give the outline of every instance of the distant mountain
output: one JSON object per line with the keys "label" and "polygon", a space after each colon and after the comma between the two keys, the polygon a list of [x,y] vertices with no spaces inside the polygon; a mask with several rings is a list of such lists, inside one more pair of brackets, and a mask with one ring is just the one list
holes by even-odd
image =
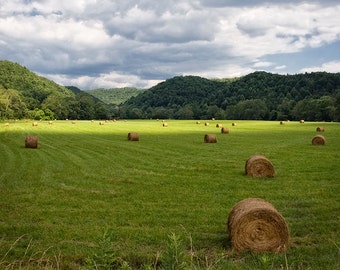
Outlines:
{"label": "distant mountain", "polygon": [[232,79],[218,79],[212,80],[195,76],[180,76],[169,79],[128,100],[120,107],[121,117],[132,118],[163,118],[186,119],[207,119],[211,118],[228,119],[296,120],[303,119],[313,121],[340,121],[340,73],[331,73],[321,72],[290,75],[281,75],[264,72],[254,72],[243,77]]}
{"label": "distant mountain", "polygon": [[85,92],[86,92],[97,98],[107,104],[111,104],[118,105],[126,101],[132,97],[134,97],[145,91],[145,89],[140,89],[129,87],[125,87],[123,88],[116,88],[106,89],[102,88],[90,90],[86,90]]}

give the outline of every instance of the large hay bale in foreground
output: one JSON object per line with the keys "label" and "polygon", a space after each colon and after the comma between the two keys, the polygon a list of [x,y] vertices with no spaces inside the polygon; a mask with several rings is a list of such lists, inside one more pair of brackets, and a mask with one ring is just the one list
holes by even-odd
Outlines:
{"label": "large hay bale in foreground", "polygon": [[38,136],[27,135],[25,138],[25,147],[28,148],[37,148],[38,146]]}
{"label": "large hay bale in foreground", "polygon": [[229,129],[225,127],[222,127],[221,129],[221,133],[224,134],[229,134]]}
{"label": "large hay bale in foreground", "polygon": [[136,132],[131,132],[129,133],[128,134],[128,140],[131,141],[139,141],[139,134]]}
{"label": "large hay bale in foreground", "polygon": [[207,143],[217,143],[217,139],[215,135],[213,134],[206,134],[204,137],[204,142]]}
{"label": "large hay bale in foreground", "polygon": [[245,171],[246,175],[253,177],[273,177],[275,173],[274,167],[272,163],[265,157],[261,155],[255,155],[248,158],[245,165]]}
{"label": "large hay bale in foreground", "polygon": [[317,135],[313,137],[312,142],[313,145],[324,145],[326,142],[326,140],[324,136],[321,135]]}
{"label": "large hay bale in foreground", "polygon": [[316,131],[319,132],[324,132],[325,131],[324,127],[320,126],[316,128]]}
{"label": "large hay bale in foreground", "polygon": [[233,248],[238,251],[242,251],[249,250],[257,252],[282,252],[286,250],[289,244],[289,230],[284,218],[274,207],[271,203],[259,198],[249,198],[239,202],[234,206],[229,214],[227,224],[229,234]]}

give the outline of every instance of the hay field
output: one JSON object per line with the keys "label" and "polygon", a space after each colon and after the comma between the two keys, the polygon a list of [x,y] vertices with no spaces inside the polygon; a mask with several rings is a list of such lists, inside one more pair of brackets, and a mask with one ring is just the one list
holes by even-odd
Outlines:
{"label": "hay field", "polygon": [[[128,262],[133,269],[156,263],[161,268],[170,233],[181,236],[185,251],[193,255],[201,269],[253,269],[281,269],[287,266],[291,269],[337,269],[340,265],[340,123],[286,122],[284,126],[274,121],[217,121],[224,127],[229,127],[229,134],[222,134],[213,121],[185,121],[167,120],[168,127],[164,127],[162,121],[150,120],[120,121],[98,125],[99,121],[67,121],[41,122],[35,127],[31,121],[8,121],[0,125],[0,268],[22,265],[27,266],[42,259],[41,265],[62,269],[86,269],[87,259],[104,252],[101,240],[109,234],[112,253]],[[235,203],[249,197],[262,198],[273,204],[286,220],[293,241],[285,254],[254,254],[250,252],[240,254],[233,252],[226,225],[229,212]],[[252,155],[264,155],[271,161],[275,169],[275,176],[271,178],[252,178],[244,174],[245,161]],[[312,145],[312,138],[317,135],[316,126],[324,126],[325,145]],[[39,136],[38,149],[25,148],[25,138],[28,134]],[[217,143],[204,143],[204,134],[216,134]],[[140,141],[128,141],[128,132],[138,132]]]}

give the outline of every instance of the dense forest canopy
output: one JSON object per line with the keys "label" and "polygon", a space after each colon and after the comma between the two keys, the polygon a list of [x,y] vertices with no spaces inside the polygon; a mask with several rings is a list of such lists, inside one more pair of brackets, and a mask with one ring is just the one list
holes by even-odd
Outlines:
{"label": "dense forest canopy", "polygon": [[216,79],[212,80],[196,76],[178,76],[164,81],[149,89],[142,89],[128,88],[124,89],[96,90],[91,96],[91,91],[84,91],[72,86],[61,86],[45,78],[39,76],[18,64],[7,61],[0,61],[0,119],[19,119],[23,118],[40,119],[101,119],[122,118],[145,119],[153,118],[194,119],[208,119],[212,118],[221,119],[298,120],[303,119],[307,121],[340,121],[340,73],[332,73],[320,72],[290,75],[281,75],[264,72],[255,72],[239,78],[227,79]]}
{"label": "dense forest canopy", "polygon": [[194,76],[180,76],[169,79],[153,87],[141,94],[125,102],[120,109],[122,118],[163,118],[186,119],[208,119],[213,117],[219,119],[230,119],[295,120],[304,119],[310,121],[340,121],[340,73],[335,74],[323,72],[309,73],[293,75],[281,75],[264,72],[255,72],[240,78],[231,80],[211,80]]}

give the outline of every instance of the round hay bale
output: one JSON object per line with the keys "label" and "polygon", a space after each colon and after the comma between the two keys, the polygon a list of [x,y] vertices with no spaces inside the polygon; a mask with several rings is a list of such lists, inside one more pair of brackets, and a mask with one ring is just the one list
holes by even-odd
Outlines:
{"label": "round hay bale", "polygon": [[210,119],[213,121],[215,121],[215,118]]}
{"label": "round hay bale", "polygon": [[164,122],[163,123],[163,127],[168,127],[168,123]]}
{"label": "round hay bale", "polygon": [[25,147],[28,148],[37,148],[38,146],[38,136],[27,135],[25,138]]}
{"label": "round hay bale", "polygon": [[100,120],[99,125],[104,125],[104,123],[105,122],[101,121]]}
{"label": "round hay bale", "polygon": [[221,133],[224,134],[229,134],[229,129],[225,127],[222,127],[221,129]]}
{"label": "round hay bale", "polygon": [[76,124],[76,121],[72,121],[72,124]]}
{"label": "round hay bale", "polygon": [[205,126],[209,126],[209,123],[207,122],[205,122]]}
{"label": "round hay bale", "polygon": [[48,124],[51,125],[53,124],[53,121],[49,121]]}
{"label": "round hay bale", "polygon": [[8,123],[3,124],[7,127],[8,125],[9,127],[9,123]]}
{"label": "round hay bale", "polygon": [[325,137],[321,135],[317,135],[313,137],[312,141],[312,145],[324,145],[326,142]]}
{"label": "round hay bale", "polygon": [[217,125],[216,123],[216,128],[222,128],[222,124],[218,123]]}
{"label": "round hay bale", "polygon": [[324,127],[320,126],[316,128],[316,131],[319,132],[324,132],[324,130],[325,132]]}
{"label": "round hay bale", "polygon": [[275,173],[275,171],[272,163],[265,157],[261,155],[255,155],[248,158],[245,165],[245,171],[246,175],[253,177],[273,177]]}
{"label": "round hay bale", "polygon": [[304,123],[306,122],[302,119],[301,118],[300,123]]}
{"label": "round hay bale", "polygon": [[129,133],[128,134],[128,140],[131,141],[139,141],[139,134],[136,132],[131,132]]}
{"label": "round hay bale", "polygon": [[237,126],[237,123],[233,122],[232,125],[233,126]]}
{"label": "round hay bale", "polygon": [[196,121],[196,124],[200,124],[200,121]]}
{"label": "round hay bale", "polygon": [[284,218],[275,208],[271,203],[259,198],[247,198],[235,204],[229,214],[227,224],[229,234],[233,248],[238,251],[244,251],[249,250],[257,252],[274,252],[276,253],[285,251],[289,244],[289,230]]}
{"label": "round hay bale", "polygon": [[284,125],[286,122],[284,121],[280,121],[280,125]]}
{"label": "round hay bale", "polygon": [[204,142],[207,143],[217,143],[217,139],[215,135],[213,134],[206,134],[204,137]]}
{"label": "round hay bale", "polygon": [[32,126],[38,126],[38,122],[34,122],[33,121]]}

